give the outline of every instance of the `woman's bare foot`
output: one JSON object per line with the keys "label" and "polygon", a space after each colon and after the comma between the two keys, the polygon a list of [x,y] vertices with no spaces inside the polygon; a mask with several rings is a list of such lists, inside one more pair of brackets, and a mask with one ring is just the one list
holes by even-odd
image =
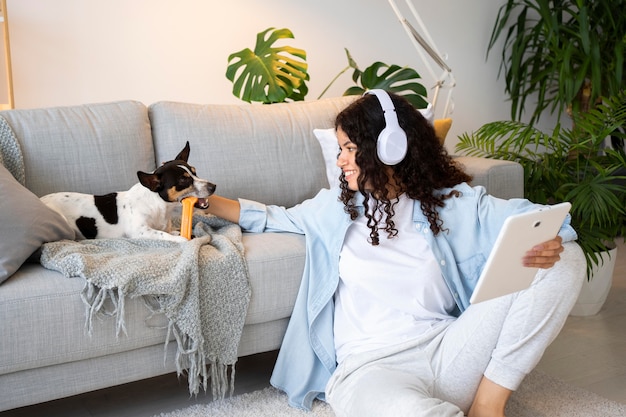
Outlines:
{"label": "woman's bare foot", "polygon": [[468,413],[468,417],[504,417],[505,408],[512,391],[505,388],[491,381],[483,376],[477,391],[472,405]]}

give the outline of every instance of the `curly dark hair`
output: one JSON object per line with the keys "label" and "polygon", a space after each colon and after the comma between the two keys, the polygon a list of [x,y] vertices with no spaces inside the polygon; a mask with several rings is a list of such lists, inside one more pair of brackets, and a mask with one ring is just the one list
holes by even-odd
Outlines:
{"label": "curly dark hair", "polygon": [[[395,108],[400,125],[407,135],[408,149],[405,158],[395,166],[390,167],[382,163],[377,155],[376,147],[377,137],[385,126],[383,111],[375,95],[364,95],[338,114],[334,127],[342,129],[357,147],[355,163],[361,168],[358,180],[359,192],[364,196],[365,214],[370,231],[370,243],[377,246],[379,242],[379,223],[384,222],[384,229],[390,237],[396,236],[398,232],[393,221],[394,208],[398,201],[397,194],[388,188],[390,172],[401,193],[404,192],[409,198],[420,201],[422,210],[429,222],[430,228],[435,235],[445,229],[436,209],[443,207],[446,199],[458,195],[453,192],[444,195],[435,191],[469,181],[471,177],[456,164],[436,137],[433,127],[407,100],[393,93],[389,93]],[[347,183],[342,173],[341,178],[341,193],[339,199],[352,220],[358,217],[355,200],[356,191],[349,190]],[[364,188],[368,183],[368,191]]]}

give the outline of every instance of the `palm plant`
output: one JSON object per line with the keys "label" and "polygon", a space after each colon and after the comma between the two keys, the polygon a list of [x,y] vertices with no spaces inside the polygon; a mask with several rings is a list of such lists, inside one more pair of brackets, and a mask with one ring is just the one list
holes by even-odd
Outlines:
{"label": "palm plant", "polygon": [[[626,230],[626,156],[622,149],[605,148],[604,143],[607,136],[615,132],[617,128],[626,124],[626,93],[622,93],[586,112],[573,114],[574,124],[572,128],[563,128],[558,123],[551,133],[545,133],[529,124],[516,121],[498,121],[486,124],[473,133],[461,135],[456,150],[470,155],[515,161],[523,165],[525,180],[525,197],[532,201],[543,204],[551,204],[563,201],[570,201],[572,205],[571,214],[573,227],[578,233],[578,241],[587,259],[588,271],[600,260],[599,253],[607,250]],[[623,139],[624,133],[616,133]]]}
{"label": "palm plant", "polygon": [[[531,100],[536,102],[530,110],[530,123],[535,123],[546,109],[559,115],[565,110],[575,113],[594,107],[602,98],[616,95],[625,88],[624,74],[626,67],[624,56],[626,48],[626,16],[623,12],[626,0],[508,0],[499,10],[488,47],[488,53],[497,46],[501,46],[501,69],[504,73],[506,85],[505,89],[511,100],[511,116],[513,120],[520,120]],[[503,44],[496,42],[504,36]]]}

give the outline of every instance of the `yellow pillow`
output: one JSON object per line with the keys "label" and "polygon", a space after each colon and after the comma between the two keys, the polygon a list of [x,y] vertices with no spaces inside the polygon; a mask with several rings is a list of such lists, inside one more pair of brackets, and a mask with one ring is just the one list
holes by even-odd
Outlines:
{"label": "yellow pillow", "polygon": [[438,119],[434,120],[434,128],[436,136],[439,140],[442,145],[444,144],[447,134],[450,129],[452,122],[452,118],[447,118],[443,119]]}

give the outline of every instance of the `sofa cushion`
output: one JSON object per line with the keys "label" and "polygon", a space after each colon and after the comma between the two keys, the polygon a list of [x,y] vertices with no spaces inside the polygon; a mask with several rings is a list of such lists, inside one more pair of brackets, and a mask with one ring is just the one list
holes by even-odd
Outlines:
{"label": "sofa cushion", "polygon": [[251,292],[251,298],[245,323],[250,324],[262,323],[290,317],[300,284],[305,262],[305,236],[289,233],[267,233],[243,233],[243,240],[250,280]]}
{"label": "sofa cushion", "polygon": [[30,191],[21,185],[4,166],[0,165],[0,217],[0,237],[0,284],[9,277],[40,247],[42,243],[65,239],[74,239],[74,232],[64,219],[57,213],[47,207]]}
{"label": "sofa cushion", "polygon": [[148,108],[152,125],[157,161],[165,160],[180,149],[185,140],[189,140],[191,148],[189,162],[197,168],[198,175],[217,184],[217,194],[232,198],[244,198],[271,204],[292,206],[314,196],[320,189],[328,186],[321,149],[313,135],[313,128],[328,128],[333,126],[335,117],[355,97],[341,97],[318,100],[267,105],[251,104],[223,105],[206,105],[166,102],[155,103]]}
{"label": "sofa cushion", "polygon": [[25,185],[38,196],[60,191],[71,191],[96,194],[103,194],[127,189],[138,181],[136,174],[137,170],[150,171],[156,168],[150,127],[146,106],[136,101],[120,101],[118,102],[38,109],[3,111],[2,115],[12,130],[19,143],[23,156],[25,168]]}
{"label": "sofa cushion", "polygon": [[[125,300],[125,323],[128,334],[116,336],[116,319],[106,316],[101,320],[94,320],[91,337],[85,331],[85,306],[80,296],[86,281],[80,278],[68,279],[58,272],[46,269],[39,264],[27,263],[1,286],[0,299],[0,375],[31,368],[48,366],[114,354],[154,345],[163,345],[167,332],[167,321],[162,314],[152,314],[140,298]],[[243,241],[250,279],[251,295],[245,325],[253,325],[289,318],[294,305],[304,267],[305,245],[304,236],[288,233],[243,233]],[[262,340],[253,342],[262,346],[267,343]],[[271,339],[276,335],[266,335]]]}
{"label": "sofa cushion", "polygon": [[0,294],[0,335],[0,375],[17,371],[97,357],[164,343],[167,323],[161,316],[150,317],[150,312],[140,299],[129,299],[125,304],[125,322],[128,336],[116,336],[116,320],[112,317],[105,317],[101,320],[93,320],[93,335],[89,336],[86,331],[86,311],[81,296],[85,281],[79,278],[68,279],[58,272],[46,269],[39,264],[25,263],[15,274],[2,284]]}

